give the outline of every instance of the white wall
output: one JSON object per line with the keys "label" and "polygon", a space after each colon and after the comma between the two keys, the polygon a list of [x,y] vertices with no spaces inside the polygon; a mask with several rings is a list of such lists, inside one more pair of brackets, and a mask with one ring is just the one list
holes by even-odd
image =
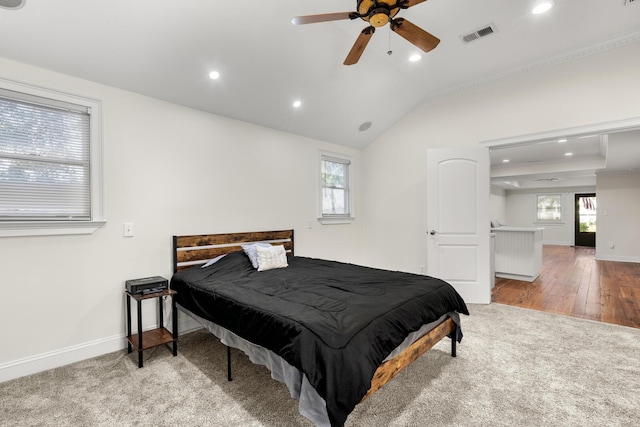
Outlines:
{"label": "white wall", "polygon": [[[2,305],[0,312],[0,380],[48,367],[47,363],[63,363],[122,348],[124,344],[124,307],[123,286],[126,279],[157,275],[171,277],[171,236],[175,234],[198,234],[295,228],[295,254],[356,262],[361,262],[362,219],[358,219],[351,225],[322,226],[317,222],[316,201],[318,149],[352,155],[356,183],[360,183],[361,152],[216,116],[0,58],[0,77],[101,100],[104,112],[104,141],[105,197],[107,224],[92,235],[0,238]],[[123,222],[134,222],[134,238],[123,238]],[[155,316],[148,315],[144,326],[154,325]],[[311,218],[313,229],[306,228]],[[152,314],[152,305],[145,309]]]}
{"label": "white wall", "polygon": [[490,217],[492,221],[497,220],[501,223],[506,223],[507,212],[506,207],[506,192],[504,189],[492,186],[490,196]]}
{"label": "white wall", "polygon": [[598,174],[597,179],[597,203],[598,204],[596,259],[624,261],[640,263],[640,171],[626,173],[612,174]]}
{"label": "white wall", "polygon": [[[543,236],[543,244],[573,246],[575,241],[575,217],[574,202],[576,193],[595,193],[596,187],[576,187],[574,188],[534,189],[526,190],[508,190],[506,200],[507,224],[511,226],[528,227],[544,227]],[[545,193],[553,193],[562,195],[562,215],[563,221],[558,224],[544,224],[536,223],[536,195]]]}
{"label": "white wall", "polygon": [[[640,43],[634,43],[549,67],[517,75],[508,79],[469,89],[423,103],[393,128],[363,151],[364,174],[365,246],[367,264],[419,273],[419,266],[425,264],[427,256],[426,152],[430,147],[478,146],[479,142],[631,118],[640,117],[640,104],[637,100],[640,87],[637,71],[640,67]],[[627,230],[638,238],[638,228]]]}
{"label": "white wall", "polygon": [[[415,272],[426,262],[426,150],[431,147],[476,146],[482,141],[640,116],[636,93],[640,93],[640,42],[425,102],[381,138],[360,152],[211,115],[0,58],[0,76],[103,101],[104,112],[106,207],[107,225],[91,236],[65,236],[4,238],[0,239],[0,282],[3,293],[0,340],[0,381],[8,376],[72,360],[122,348],[124,331],[123,283],[128,278],[171,274],[171,235],[292,228],[296,229],[296,253]],[[353,155],[359,194],[357,204],[358,219],[352,225],[307,227],[308,220],[316,216],[316,164],[318,148]],[[122,238],[122,223],[135,223],[135,238]],[[628,231],[637,237],[637,228]]]}

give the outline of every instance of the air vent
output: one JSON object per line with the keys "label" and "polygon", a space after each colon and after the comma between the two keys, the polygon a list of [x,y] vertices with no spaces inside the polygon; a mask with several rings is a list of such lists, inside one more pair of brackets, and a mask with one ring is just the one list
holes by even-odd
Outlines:
{"label": "air vent", "polygon": [[495,24],[490,24],[490,25],[483,27],[472,32],[464,35],[460,36],[461,40],[466,44],[479,39],[490,35],[498,31]]}

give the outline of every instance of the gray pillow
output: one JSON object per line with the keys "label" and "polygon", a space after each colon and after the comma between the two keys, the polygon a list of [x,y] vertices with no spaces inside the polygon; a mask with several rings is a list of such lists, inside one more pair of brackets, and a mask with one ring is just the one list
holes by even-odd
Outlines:
{"label": "gray pillow", "polygon": [[259,265],[258,262],[258,256],[256,246],[267,247],[272,246],[268,243],[259,242],[257,243],[245,245],[241,245],[241,246],[245,253],[249,258],[254,268],[257,269]]}

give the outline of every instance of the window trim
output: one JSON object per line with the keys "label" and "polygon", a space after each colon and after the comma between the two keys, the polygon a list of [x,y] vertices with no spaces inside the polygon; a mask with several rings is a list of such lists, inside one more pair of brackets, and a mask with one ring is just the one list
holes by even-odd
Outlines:
{"label": "window trim", "polygon": [[0,78],[0,89],[12,91],[23,95],[27,98],[36,97],[51,100],[53,104],[66,103],[87,109],[90,114],[90,176],[91,198],[91,218],[86,221],[12,221],[0,222],[0,237],[27,236],[58,235],[92,234],[106,223],[104,212],[103,159],[102,103],[98,100],[92,99]]}
{"label": "window trim", "polygon": [[[352,223],[355,219],[354,188],[354,162],[352,157],[347,155],[320,150],[318,154],[317,171],[318,182],[317,189],[318,193],[317,198],[318,207],[317,208],[318,216],[317,220],[323,225],[340,224],[347,224]],[[323,185],[324,181],[322,175],[322,162],[327,159],[334,159],[337,161],[343,161],[349,165],[347,181],[349,213],[348,215],[327,215],[323,214]]]}
{"label": "window trim", "polygon": [[[565,210],[565,198],[563,193],[554,192],[552,193],[538,193],[535,195],[534,208],[534,224],[559,225],[564,224]],[[541,196],[556,196],[556,195],[560,197],[560,204],[561,202],[560,211],[560,219],[556,220],[549,220],[539,219],[538,216],[539,211],[538,206],[538,198]]]}

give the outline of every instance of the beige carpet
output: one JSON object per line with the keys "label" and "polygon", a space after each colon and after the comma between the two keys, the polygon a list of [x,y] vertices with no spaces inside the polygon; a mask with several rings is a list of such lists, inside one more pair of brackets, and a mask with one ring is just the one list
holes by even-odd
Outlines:
{"label": "beige carpet", "polygon": [[[464,337],[456,359],[449,356],[449,341],[440,343],[355,410],[348,419],[348,426],[637,426],[640,419],[640,330],[500,305],[470,306],[471,316],[462,316]],[[198,331],[181,337],[178,357],[172,357],[168,348],[161,347],[145,352],[145,368],[138,369],[134,356],[121,351],[50,371],[0,384],[0,426],[311,426],[297,411],[297,402],[290,398],[285,386],[271,378],[265,368],[251,364],[243,354],[234,351],[234,381],[226,382],[225,348],[209,333]]]}

